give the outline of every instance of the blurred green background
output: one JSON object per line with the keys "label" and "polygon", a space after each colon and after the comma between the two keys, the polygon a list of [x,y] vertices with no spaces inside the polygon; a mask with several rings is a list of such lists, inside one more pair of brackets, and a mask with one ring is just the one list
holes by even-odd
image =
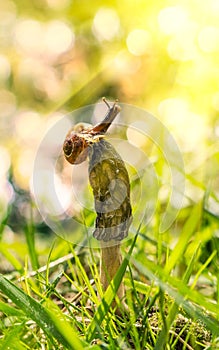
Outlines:
{"label": "blurred green background", "polygon": [[[219,160],[219,24],[219,0],[200,1],[196,0],[172,1],[135,1],[37,0],[5,0],[0,2],[0,208],[1,235],[5,232],[8,240],[17,232],[21,231],[31,215],[30,204],[30,186],[34,157],[41,139],[46,130],[62,116],[80,106],[95,103],[103,96],[146,109],[162,121],[169,129],[179,145],[184,157],[186,176],[186,196],[195,201],[206,196],[206,208],[214,215],[219,215],[219,182],[218,178]],[[36,217],[39,223],[44,224]]]}

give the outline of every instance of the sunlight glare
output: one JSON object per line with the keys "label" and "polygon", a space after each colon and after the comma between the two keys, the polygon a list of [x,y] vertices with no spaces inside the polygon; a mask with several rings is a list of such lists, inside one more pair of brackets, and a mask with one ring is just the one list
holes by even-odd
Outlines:
{"label": "sunlight glare", "polygon": [[[55,216],[63,214],[67,210],[71,204],[71,199],[72,195],[69,186],[64,185],[56,174],[52,174],[52,172],[48,170],[41,170],[38,174],[37,194],[35,194],[40,200],[41,204],[44,208],[44,213],[47,213],[51,216]],[[33,193],[33,187],[31,183],[31,189]]]}

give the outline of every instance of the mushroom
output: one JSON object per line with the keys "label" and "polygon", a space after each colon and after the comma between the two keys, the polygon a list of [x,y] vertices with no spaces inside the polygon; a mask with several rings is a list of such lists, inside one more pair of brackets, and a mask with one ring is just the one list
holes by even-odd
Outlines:
{"label": "mushroom", "polygon": [[[106,140],[104,135],[113,121],[120,111],[120,107],[115,102],[111,108],[106,99],[102,99],[108,107],[108,112],[102,122],[93,127],[85,127],[81,124],[77,124],[67,135],[63,146],[65,157],[71,164],[78,164],[84,161],[88,156],[89,162],[89,179],[93,192],[95,204],[95,210],[97,214],[93,236],[100,241],[101,254],[100,271],[100,279],[103,289],[106,290],[111,280],[113,279],[121,264],[122,260],[120,249],[121,240],[127,237],[132,218],[132,211],[130,201],[130,186],[128,173],[123,160],[112,145]],[[119,299],[123,301],[125,292],[123,281],[117,292]],[[116,308],[117,313],[121,312]],[[113,307],[116,305],[114,300]]]}

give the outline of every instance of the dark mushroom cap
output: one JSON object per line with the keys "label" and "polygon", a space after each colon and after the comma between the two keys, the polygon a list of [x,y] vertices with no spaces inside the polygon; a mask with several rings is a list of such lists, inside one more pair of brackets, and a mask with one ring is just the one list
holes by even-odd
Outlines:
{"label": "dark mushroom cap", "polygon": [[105,241],[106,242],[113,240],[119,241],[127,237],[129,228],[132,220],[132,211],[130,201],[130,186],[128,172],[122,159],[113,146],[103,138],[98,143],[94,143],[89,153],[89,178],[95,200],[95,209],[97,214],[95,230],[93,234],[96,239]]}

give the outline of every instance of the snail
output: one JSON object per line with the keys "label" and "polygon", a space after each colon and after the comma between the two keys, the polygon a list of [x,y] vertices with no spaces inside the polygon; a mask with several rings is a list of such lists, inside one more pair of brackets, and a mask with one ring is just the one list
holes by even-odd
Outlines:
{"label": "snail", "polygon": [[86,160],[88,156],[89,148],[94,143],[99,141],[104,135],[108,129],[112,122],[120,111],[120,107],[115,102],[111,108],[108,103],[104,97],[103,100],[106,104],[108,108],[108,112],[102,122],[97,124],[96,126],[90,126],[89,124],[81,123],[76,124],[67,134],[63,145],[63,149],[65,157],[68,162],[72,164],[79,164]]}

